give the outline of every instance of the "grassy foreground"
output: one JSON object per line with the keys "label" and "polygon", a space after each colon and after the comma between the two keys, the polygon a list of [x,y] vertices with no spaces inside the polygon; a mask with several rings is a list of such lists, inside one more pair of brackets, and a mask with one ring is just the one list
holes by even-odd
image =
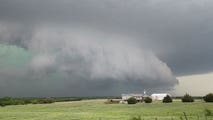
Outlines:
{"label": "grassy foreground", "polygon": [[104,100],[91,100],[87,101],[67,102],[48,104],[36,104],[22,105],[12,106],[0,107],[0,120],[129,120],[133,117],[137,116],[141,116],[142,120],[181,120],[181,115],[184,120],[183,112],[186,113],[188,120],[213,120],[213,116],[209,116],[205,119],[204,113],[204,109],[208,109],[213,111],[213,103],[204,103],[200,101],[197,101],[193,103],[183,103],[179,101],[176,101],[172,103],[166,103],[156,102],[149,104],[141,103],[133,105],[123,104],[104,104]]}

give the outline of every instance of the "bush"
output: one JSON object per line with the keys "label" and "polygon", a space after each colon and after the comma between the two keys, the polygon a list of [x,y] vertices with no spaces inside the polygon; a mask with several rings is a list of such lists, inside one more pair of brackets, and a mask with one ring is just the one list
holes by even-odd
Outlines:
{"label": "bush", "polygon": [[205,96],[203,98],[205,102],[213,102],[213,93],[210,93]]}
{"label": "bush", "polygon": [[151,103],[152,101],[153,100],[149,97],[146,97],[144,100],[145,103]]}
{"label": "bush", "polygon": [[165,98],[164,96],[163,103],[171,103],[172,101],[172,99],[168,94]]}
{"label": "bush", "polygon": [[183,101],[181,102],[194,102],[194,101],[193,97],[188,94],[185,94],[181,100]]}
{"label": "bush", "polygon": [[136,104],[137,102],[137,100],[133,97],[132,97],[127,100],[128,104]]}

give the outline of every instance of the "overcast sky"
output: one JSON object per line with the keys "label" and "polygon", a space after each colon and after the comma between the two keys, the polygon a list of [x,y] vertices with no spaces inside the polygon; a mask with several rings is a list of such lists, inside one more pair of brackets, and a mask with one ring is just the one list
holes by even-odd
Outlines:
{"label": "overcast sky", "polygon": [[[0,0],[0,96],[84,96],[98,96],[119,95],[122,93],[139,93],[146,89],[148,93],[157,92],[170,92],[176,95],[180,92],[175,88],[180,84],[179,76],[192,76],[196,79],[196,74],[205,74],[213,72],[213,15],[213,1],[209,0],[114,0],[31,0]],[[212,80],[206,80],[206,84],[212,84]],[[181,84],[184,84],[184,80],[181,79]],[[212,89],[207,89],[211,92]],[[199,93],[204,95],[204,92]]]}

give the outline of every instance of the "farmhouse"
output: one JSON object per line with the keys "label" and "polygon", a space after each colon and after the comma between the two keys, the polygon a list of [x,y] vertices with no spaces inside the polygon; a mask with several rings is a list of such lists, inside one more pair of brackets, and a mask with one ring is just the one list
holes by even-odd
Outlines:
{"label": "farmhouse", "polygon": [[129,98],[134,97],[139,103],[139,101],[143,101],[143,99],[144,95],[142,94],[122,94],[122,101],[127,101]]}
{"label": "farmhouse", "polygon": [[164,100],[162,99],[168,95],[171,97],[171,95],[167,93],[153,93],[151,96],[153,100]]}

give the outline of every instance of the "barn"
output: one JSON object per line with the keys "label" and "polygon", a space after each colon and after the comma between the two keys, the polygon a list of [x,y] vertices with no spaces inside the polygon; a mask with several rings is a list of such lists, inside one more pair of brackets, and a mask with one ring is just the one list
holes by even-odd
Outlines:
{"label": "barn", "polygon": [[171,98],[171,95],[167,93],[153,93],[151,96],[152,99],[155,100],[163,100],[165,96],[166,97],[168,94]]}

